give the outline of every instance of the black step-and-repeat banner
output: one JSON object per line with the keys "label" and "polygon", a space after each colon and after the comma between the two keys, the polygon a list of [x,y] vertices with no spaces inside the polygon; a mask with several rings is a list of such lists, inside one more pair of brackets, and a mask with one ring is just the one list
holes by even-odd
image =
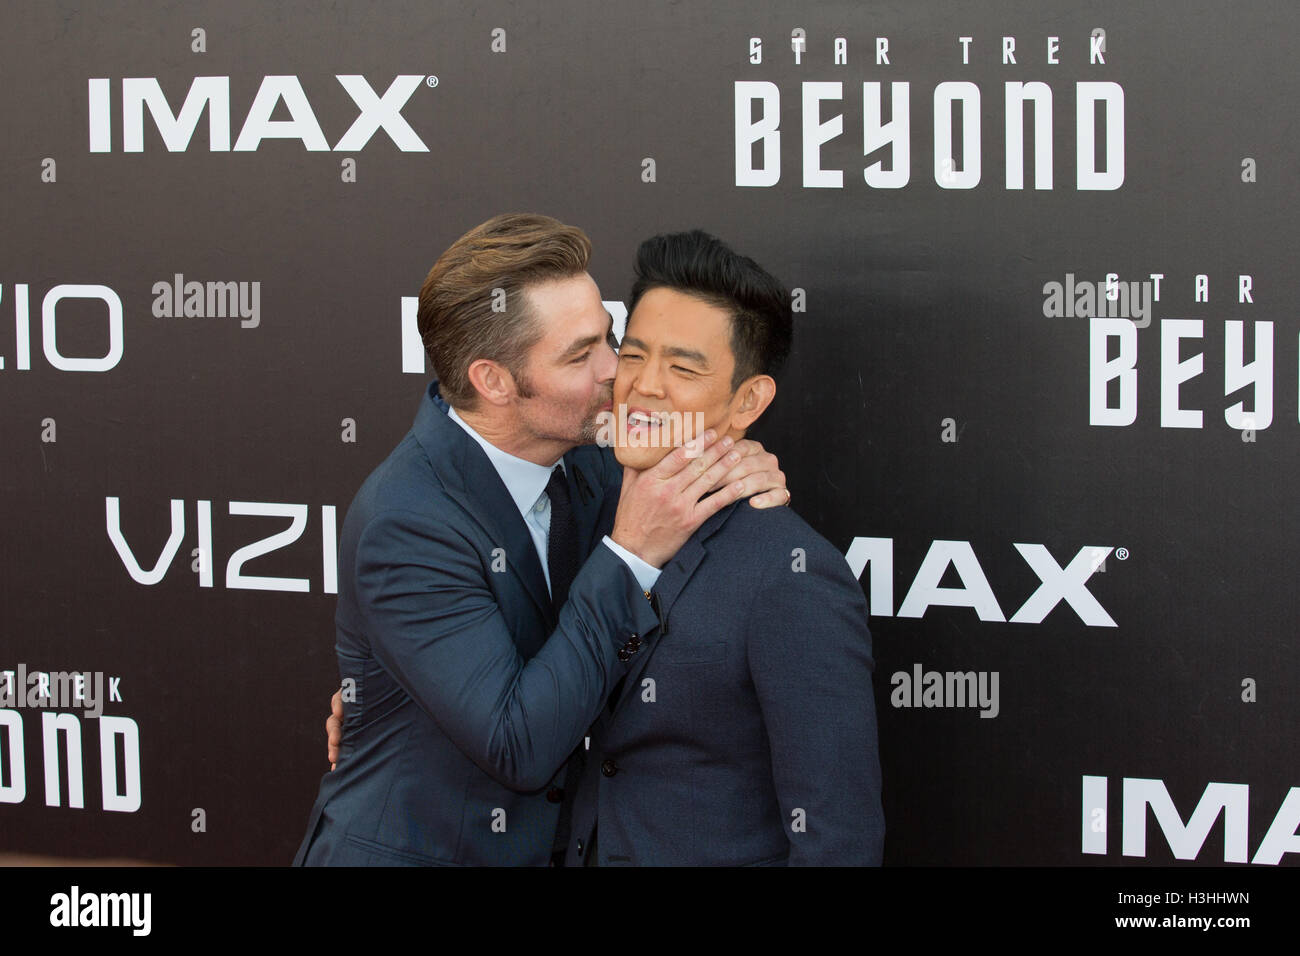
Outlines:
{"label": "black step-and-repeat banner", "polygon": [[539,211],[586,228],[596,249],[592,272],[620,321],[637,242],[654,233],[701,226],[766,265],[794,290],[796,353],[758,436],[781,457],[798,511],[843,552],[871,602],[889,864],[1289,864],[1300,860],[1300,673],[1295,642],[1298,418],[1296,36],[1300,13],[1291,3],[671,3],[241,3],[17,3],[6,7],[0,143],[4,226],[0,281],[0,852],[217,864],[289,862],[326,764],[322,723],[337,679],[333,648],[337,533],[353,493],[407,430],[428,376],[415,324],[415,295],[435,256],[468,228],[501,211]]}

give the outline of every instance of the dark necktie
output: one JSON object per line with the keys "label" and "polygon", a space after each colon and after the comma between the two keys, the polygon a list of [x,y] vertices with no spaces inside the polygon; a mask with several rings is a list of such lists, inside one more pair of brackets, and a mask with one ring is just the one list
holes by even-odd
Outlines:
{"label": "dark necktie", "polygon": [[557,612],[566,602],[570,586],[578,570],[578,536],[569,489],[563,469],[558,464],[552,472],[545,490],[550,503],[550,522],[547,559],[553,605]]}

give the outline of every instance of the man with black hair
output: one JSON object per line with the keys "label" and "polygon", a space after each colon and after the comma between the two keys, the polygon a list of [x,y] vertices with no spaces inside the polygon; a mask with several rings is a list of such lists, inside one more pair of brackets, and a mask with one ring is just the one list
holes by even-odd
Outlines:
{"label": "man with black hair", "polygon": [[335,646],[349,706],[335,770],[324,776],[295,863],[307,865],[545,865],[564,844],[567,768],[576,768],[586,730],[638,653],[654,644],[659,626],[648,583],[703,519],[744,496],[774,491],[776,506],[790,500],[774,459],[753,444],[702,435],[696,455],[679,448],[653,468],[626,476],[606,449],[590,447],[600,412],[608,406],[615,360],[611,318],[587,269],[592,246],[583,231],[538,214],[507,214],[489,220],[462,236],[436,261],[421,290],[418,319],[421,335],[438,376],[425,393],[412,429],[358,491],[341,529]]}
{"label": "man with black hair", "polygon": [[[705,521],[652,582],[662,624],[658,638],[631,666],[594,725],[584,775],[574,802],[568,865],[880,865],[884,834],[867,610],[863,593],[840,553],[789,508],[762,510],[730,504]],[[652,237],[640,246],[626,334],[621,342],[613,393],[616,416],[612,439],[619,462],[631,473],[653,468],[675,446],[709,429],[739,440],[775,398],[775,379],[790,350],[792,318],[788,295],[777,280],[752,261],[699,231]]]}

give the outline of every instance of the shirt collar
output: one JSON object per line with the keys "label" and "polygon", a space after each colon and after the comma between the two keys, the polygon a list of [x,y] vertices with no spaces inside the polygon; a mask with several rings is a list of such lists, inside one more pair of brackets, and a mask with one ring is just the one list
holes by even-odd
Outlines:
{"label": "shirt collar", "polygon": [[469,434],[483,449],[505,486],[521,515],[526,516],[545,490],[555,466],[544,466],[512,455],[500,449],[485,439],[458,415],[454,408],[449,408],[448,416]]}

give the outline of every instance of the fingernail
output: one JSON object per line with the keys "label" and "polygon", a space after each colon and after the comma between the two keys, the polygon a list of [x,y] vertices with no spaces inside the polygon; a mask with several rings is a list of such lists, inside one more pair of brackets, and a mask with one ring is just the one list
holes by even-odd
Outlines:
{"label": "fingernail", "polygon": [[727,457],[728,461],[734,464],[740,460],[740,456],[738,452],[731,452]]}
{"label": "fingernail", "polygon": [[731,446],[734,442],[731,436],[725,436],[722,440],[722,447],[727,448]]}
{"label": "fingernail", "polygon": [[716,432],[709,428],[702,437],[704,442],[711,443],[716,439]]}

